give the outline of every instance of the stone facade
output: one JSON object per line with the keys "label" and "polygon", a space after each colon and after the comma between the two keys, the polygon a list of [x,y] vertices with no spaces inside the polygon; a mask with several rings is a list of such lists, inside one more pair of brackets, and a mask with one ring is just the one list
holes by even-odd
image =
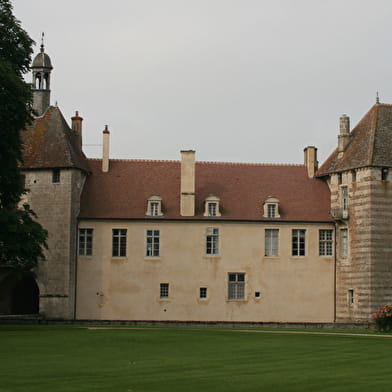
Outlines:
{"label": "stone facade", "polygon": [[80,207],[80,196],[85,177],[81,170],[73,169],[59,169],[59,182],[53,182],[53,170],[44,170],[24,171],[26,182],[26,187],[30,190],[25,199],[36,213],[41,224],[49,232],[48,243],[48,249],[45,256],[47,260],[41,263],[36,271],[37,281],[40,291],[40,313],[50,318],[73,319],[75,310],[75,293],[77,238],[77,219]]}

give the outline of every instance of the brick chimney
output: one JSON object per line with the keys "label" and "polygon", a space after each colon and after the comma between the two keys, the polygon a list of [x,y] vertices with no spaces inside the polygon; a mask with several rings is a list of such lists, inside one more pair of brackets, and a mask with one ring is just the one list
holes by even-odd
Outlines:
{"label": "brick chimney", "polygon": [[71,118],[72,122],[72,130],[75,131],[78,136],[78,144],[81,150],[82,148],[82,124],[83,118],[79,116],[79,113],[80,112],[76,111],[74,116]]}
{"label": "brick chimney", "polygon": [[108,125],[105,125],[105,129],[103,131],[103,146],[102,165],[102,171],[104,172],[108,172],[109,170],[109,143],[110,133],[108,129]]}
{"label": "brick chimney", "polygon": [[180,212],[181,216],[195,216],[195,151],[191,150],[186,150],[181,152],[181,187]]}
{"label": "brick chimney", "polygon": [[317,153],[317,148],[313,146],[309,146],[304,149],[304,163],[307,168],[309,178],[313,178],[318,168]]}
{"label": "brick chimney", "polygon": [[338,146],[339,158],[342,156],[350,140],[350,119],[347,115],[343,114],[340,118],[340,133],[338,136]]}

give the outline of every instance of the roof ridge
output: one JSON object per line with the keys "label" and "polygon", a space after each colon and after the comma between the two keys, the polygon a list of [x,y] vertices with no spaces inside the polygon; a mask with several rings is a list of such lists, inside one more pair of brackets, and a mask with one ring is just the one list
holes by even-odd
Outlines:
{"label": "roof ridge", "polygon": [[[122,162],[162,162],[177,163],[181,162],[178,160],[162,160],[144,159],[125,159],[113,158],[108,159],[111,161]],[[87,158],[87,160],[92,161],[102,161],[102,158]]]}
{"label": "roof ridge", "polygon": [[243,165],[264,166],[291,166],[298,167],[305,166],[304,164],[286,163],[267,163],[237,162],[233,162],[205,161],[196,161],[196,163],[205,164],[209,164],[230,165]]}
{"label": "roof ridge", "polygon": [[[265,166],[272,167],[270,166],[289,167],[301,167],[305,166],[304,164],[286,163],[259,163],[237,162],[230,162],[208,161],[196,161],[195,164],[207,164],[230,165],[235,165],[233,166],[239,165],[252,166],[250,165],[257,166]],[[110,158],[110,161],[123,162],[143,162],[141,163],[149,162],[153,162],[166,163],[164,162],[173,163],[180,163],[180,160],[164,160],[142,159],[126,159]],[[92,161],[102,161],[102,158],[87,158],[87,160]]]}

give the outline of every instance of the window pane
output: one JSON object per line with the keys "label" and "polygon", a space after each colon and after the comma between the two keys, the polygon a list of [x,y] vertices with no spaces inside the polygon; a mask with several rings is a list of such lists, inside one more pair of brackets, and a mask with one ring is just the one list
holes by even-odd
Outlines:
{"label": "window pane", "polygon": [[228,299],[244,299],[245,297],[245,274],[243,273],[230,273],[228,277],[229,278],[228,287]]}
{"label": "window pane", "polygon": [[207,228],[206,243],[206,254],[218,254],[219,252],[219,229],[217,228]]}
{"label": "window pane", "polygon": [[301,230],[297,229],[293,229],[295,230],[292,230],[292,255],[295,256],[304,256],[305,254],[305,236],[306,230],[302,229]]}
{"label": "window pane", "polygon": [[158,230],[147,230],[146,233],[146,256],[149,257],[159,257],[159,250],[160,252],[159,243],[159,237],[160,231]]}
{"label": "window pane", "polygon": [[167,298],[169,295],[169,284],[167,283],[161,283],[160,286],[160,297],[163,298]]}
{"label": "window pane", "polygon": [[125,257],[126,255],[126,239],[127,229],[113,229],[112,232],[112,256],[115,257]]}
{"label": "window pane", "polygon": [[278,256],[278,246],[279,230],[277,229],[266,229],[265,232],[265,256]]}

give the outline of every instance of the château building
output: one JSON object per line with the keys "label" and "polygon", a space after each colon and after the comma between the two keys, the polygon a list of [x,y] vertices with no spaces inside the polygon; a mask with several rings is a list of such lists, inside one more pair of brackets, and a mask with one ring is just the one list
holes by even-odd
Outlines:
{"label": "ch\u00e2teau building", "polygon": [[109,154],[109,128],[103,130],[103,159],[88,159],[82,151],[82,120],[77,111],[69,126],[58,107],[50,105],[51,61],[41,45],[41,51],[35,58],[32,65],[35,120],[22,134],[25,147],[23,170],[29,192],[25,198],[49,233],[46,261],[20,283],[11,282],[3,287],[0,313],[37,312],[48,318],[106,320],[159,320],[243,322],[345,322],[368,321],[376,307],[392,301],[392,190],[389,169],[392,165],[392,105],[376,103],[352,130],[347,116],[341,116],[337,147],[319,169],[316,148],[310,145],[304,149],[304,163],[291,165],[208,162],[197,162],[195,151],[182,151],[179,161],[129,160],[110,159]]}

